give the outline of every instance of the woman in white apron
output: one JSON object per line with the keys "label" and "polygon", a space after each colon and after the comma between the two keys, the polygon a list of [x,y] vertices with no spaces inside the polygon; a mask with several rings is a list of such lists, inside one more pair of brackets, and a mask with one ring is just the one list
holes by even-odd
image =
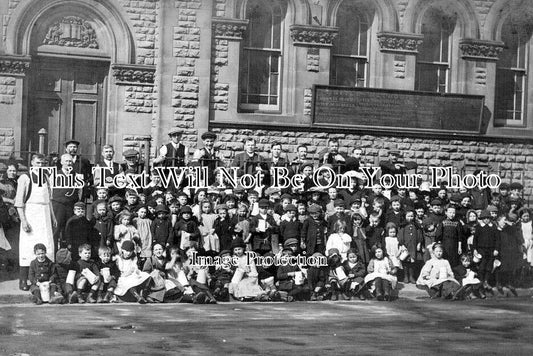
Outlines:
{"label": "woman in white apron", "polygon": [[[33,173],[33,182],[30,182],[30,177],[25,174],[19,177],[18,181],[17,194],[15,198],[15,207],[17,208],[21,222],[19,245],[20,287],[23,290],[27,290],[27,281],[30,263],[35,258],[33,249],[36,243],[41,243],[46,246],[47,256],[51,261],[54,261],[55,252],[52,227],[56,221],[51,207],[50,194],[50,188],[47,181],[43,182],[41,188],[37,182],[37,176]],[[35,154],[32,158],[32,168],[42,167],[45,161],[44,156]],[[28,197],[29,188],[31,183],[31,191]]]}

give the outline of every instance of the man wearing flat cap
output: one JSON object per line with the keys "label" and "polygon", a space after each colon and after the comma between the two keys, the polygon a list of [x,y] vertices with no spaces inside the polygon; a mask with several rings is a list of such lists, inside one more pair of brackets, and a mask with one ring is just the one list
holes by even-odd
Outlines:
{"label": "man wearing flat cap", "polygon": [[187,147],[181,143],[182,131],[178,128],[171,128],[168,133],[170,140],[170,142],[162,146],[159,150],[159,155],[154,160],[154,165],[158,164],[164,167],[179,167],[186,166],[188,162],[188,157],[189,153]]}
{"label": "man wearing flat cap", "polygon": [[208,167],[208,177],[207,184],[212,185],[215,181],[215,171],[218,167],[223,166],[223,164],[220,158],[218,150],[216,150],[214,146],[217,136],[214,132],[207,131],[201,135],[204,147],[196,150],[193,155],[192,161],[192,165],[204,167]]}
{"label": "man wearing flat cap", "polygon": [[125,174],[138,174],[142,173],[144,169],[143,165],[139,161],[140,155],[138,151],[134,149],[127,149],[123,154],[125,161],[122,165],[122,169]]}

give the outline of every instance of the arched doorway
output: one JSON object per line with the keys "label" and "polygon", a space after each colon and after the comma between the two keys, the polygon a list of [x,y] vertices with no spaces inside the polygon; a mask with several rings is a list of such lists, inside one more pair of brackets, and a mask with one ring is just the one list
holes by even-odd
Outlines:
{"label": "arched doorway", "polygon": [[94,161],[105,139],[106,96],[110,59],[97,35],[96,24],[89,18],[65,13],[38,21],[32,34],[31,46],[33,61],[29,79],[28,122],[28,143],[33,148],[38,146],[38,133],[41,128],[47,129],[48,135],[44,146],[48,153],[63,153],[63,143],[70,139],[77,139],[80,143],[79,152],[90,160]]}
{"label": "arched doorway", "polygon": [[23,55],[31,55],[31,66],[24,82],[26,95],[21,124],[21,152],[29,148],[35,152],[38,147],[38,132],[43,127],[49,132],[44,149],[49,153],[63,153],[63,145],[66,140],[73,138],[81,142],[79,153],[93,161],[98,157],[101,147],[109,136],[107,126],[113,126],[115,110],[107,110],[108,106],[113,108],[117,100],[116,91],[110,90],[110,64],[134,64],[135,48],[130,29],[123,17],[122,10],[116,7],[114,1],[106,0],[22,0],[13,14],[6,32],[6,47],[8,52]]}

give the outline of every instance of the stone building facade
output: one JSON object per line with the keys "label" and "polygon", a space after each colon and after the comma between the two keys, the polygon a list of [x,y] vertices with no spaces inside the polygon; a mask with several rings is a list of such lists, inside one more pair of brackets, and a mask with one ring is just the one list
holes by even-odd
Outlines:
{"label": "stone building facade", "polygon": [[[243,148],[242,139],[247,136],[256,137],[261,150],[267,152],[272,141],[279,141],[290,156],[299,144],[307,144],[313,156],[325,146],[328,138],[337,137],[344,151],[358,145],[370,162],[378,161],[392,147],[399,149],[405,159],[418,161],[422,174],[428,165],[450,165],[485,168],[500,174],[504,181],[524,182],[526,198],[533,193],[533,92],[528,73],[533,69],[532,41],[533,3],[518,0],[113,0],[2,0],[0,7],[0,158],[37,150],[39,129],[47,129],[46,149],[48,153],[60,151],[64,140],[74,137],[82,142],[82,153],[94,161],[104,143],[112,143],[120,153],[128,147],[140,147],[149,139],[153,151],[167,140],[166,133],[170,127],[182,127],[186,144],[196,148],[199,134],[209,129],[219,133],[219,146],[228,160]],[[395,128],[357,125],[357,116],[340,124],[318,124],[313,117],[315,85],[338,86],[447,93],[482,96],[484,105],[479,132],[454,132],[434,130],[409,130],[411,117],[399,117]]]}

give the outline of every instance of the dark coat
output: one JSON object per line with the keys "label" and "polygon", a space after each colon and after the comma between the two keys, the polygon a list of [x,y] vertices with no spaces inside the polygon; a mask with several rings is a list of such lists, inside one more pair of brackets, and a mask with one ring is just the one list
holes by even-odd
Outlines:
{"label": "dark coat", "polygon": [[464,236],[464,231],[461,224],[458,220],[454,220],[444,219],[442,223],[437,226],[436,233],[436,241],[442,243],[443,248],[444,252],[444,256],[449,262],[451,266],[455,266],[459,264],[459,257],[458,248],[461,243],[461,249],[466,252],[466,242]]}
{"label": "dark coat", "polygon": [[298,240],[300,240],[301,231],[302,225],[298,219],[295,219],[295,221],[289,221],[285,220],[281,221],[280,226],[280,243],[282,243],[286,241],[286,240],[290,238],[294,238]]}
{"label": "dark coat", "polygon": [[279,234],[279,229],[272,215],[267,215],[266,222],[271,226],[263,232],[257,230],[260,220],[263,220],[263,218],[259,213],[258,215],[252,216],[250,220],[250,231],[252,235],[251,239],[252,243],[252,249],[255,251],[270,251],[271,247],[272,235]]}
{"label": "dark coat", "polygon": [[523,254],[522,250],[524,241],[519,227],[515,225],[507,225],[501,230],[499,230],[500,245],[499,256],[501,263],[500,270],[504,272],[514,272],[522,266]]}
{"label": "dark coat", "polygon": [[282,265],[278,267],[277,274],[277,279],[279,282],[279,290],[286,291],[291,291],[294,286],[294,278],[293,276],[289,276],[288,273],[293,272],[299,271],[300,269],[298,266],[294,265]]}
{"label": "dark coat", "polygon": [[[303,223],[300,235],[301,236],[300,241],[305,242],[306,246],[306,252],[307,256],[311,256],[315,252],[325,253],[325,248],[326,242],[325,231],[326,223],[322,220],[316,221],[309,216]],[[317,240],[319,239],[322,241],[321,248],[317,250]]]}
{"label": "dark coat", "polygon": [[157,244],[161,244],[164,248],[173,244],[174,242],[174,235],[173,228],[171,222],[168,218],[161,219],[155,218],[151,225],[151,230],[153,242],[153,245]]}
{"label": "dark coat", "polygon": [[222,220],[218,216],[213,225],[215,232],[219,238],[220,246],[220,251],[227,250],[231,250],[231,245],[233,238],[234,225],[229,217],[226,217],[226,219]]}
{"label": "dark coat", "polygon": [[189,220],[185,220],[181,217],[176,223],[174,227],[174,244],[180,245],[181,239],[181,232],[186,232],[190,234],[190,241],[194,241],[199,242],[201,234],[196,219],[192,218]]}
{"label": "dark coat", "polygon": [[100,246],[112,246],[114,241],[114,226],[113,219],[109,216],[103,216],[105,217],[100,217],[94,220],[94,228],[98,231],[100,238]]}
{"label": "dark coat", "polygon": [[366,242],[367,244],[367,248],[370,252],[374,246],[384,248],[385,244],[384,243],[384,230],[383,228],[378,226],[374,227],[368,225],[365,229],[365,234],[367,238]]}
{"label": "dark coat", "polygon": [[363,228],[359,227],[360,228],[354,228],[354,232],[352,238],[352,242],[351,247],[355,249],[359,255],[362,263],[366,265],[368,264],[371,258],[369,249],[367,245],[366,236]]}
{"label": "dark coat", "polygon": [[71,246],[70,249],[73,261],[79,259],[78,247],[83,244],[87,244],[91,245],[91,256],[93,257],[98,256],[98,249],[100,245],[100,234],[88,220],[84,216],[80,217],[75,215],[68,220],[65,229],[65,239],[67,244]]}
{"label": "dark coat", "polygon": [[57,273],[56,266],[51,260],[46,257],[44,262],[40,262],[36,259],[31,261],[29,269],[29,279],[33,287],[37,282],[41,282],[50,281],[51,283],[55,283],[58,281],[58,277]]}
{"label": "dark coat", "polygon": [[421,254],[417,250],[417,245],[419,244],[423,245],[424,239],[423,232],[414,224],[412,223],[405,226],[399,230],[398,237],[398,244],[406,247],[408,251],[410,256],[415,260],[422,260],[423,258]]}
{"label": "dark coat", "polygon": [[366,274],[366,268],[364,264],[360,261],[359,261],[352,267],[350,267],[349,262],[347,259],[346,261],[344,261],[342,266],[347,277],[348,276],[353,273],[354,277],[352,278],[349,277],[349,280],[354,281],[360,283],[362,283]]}

